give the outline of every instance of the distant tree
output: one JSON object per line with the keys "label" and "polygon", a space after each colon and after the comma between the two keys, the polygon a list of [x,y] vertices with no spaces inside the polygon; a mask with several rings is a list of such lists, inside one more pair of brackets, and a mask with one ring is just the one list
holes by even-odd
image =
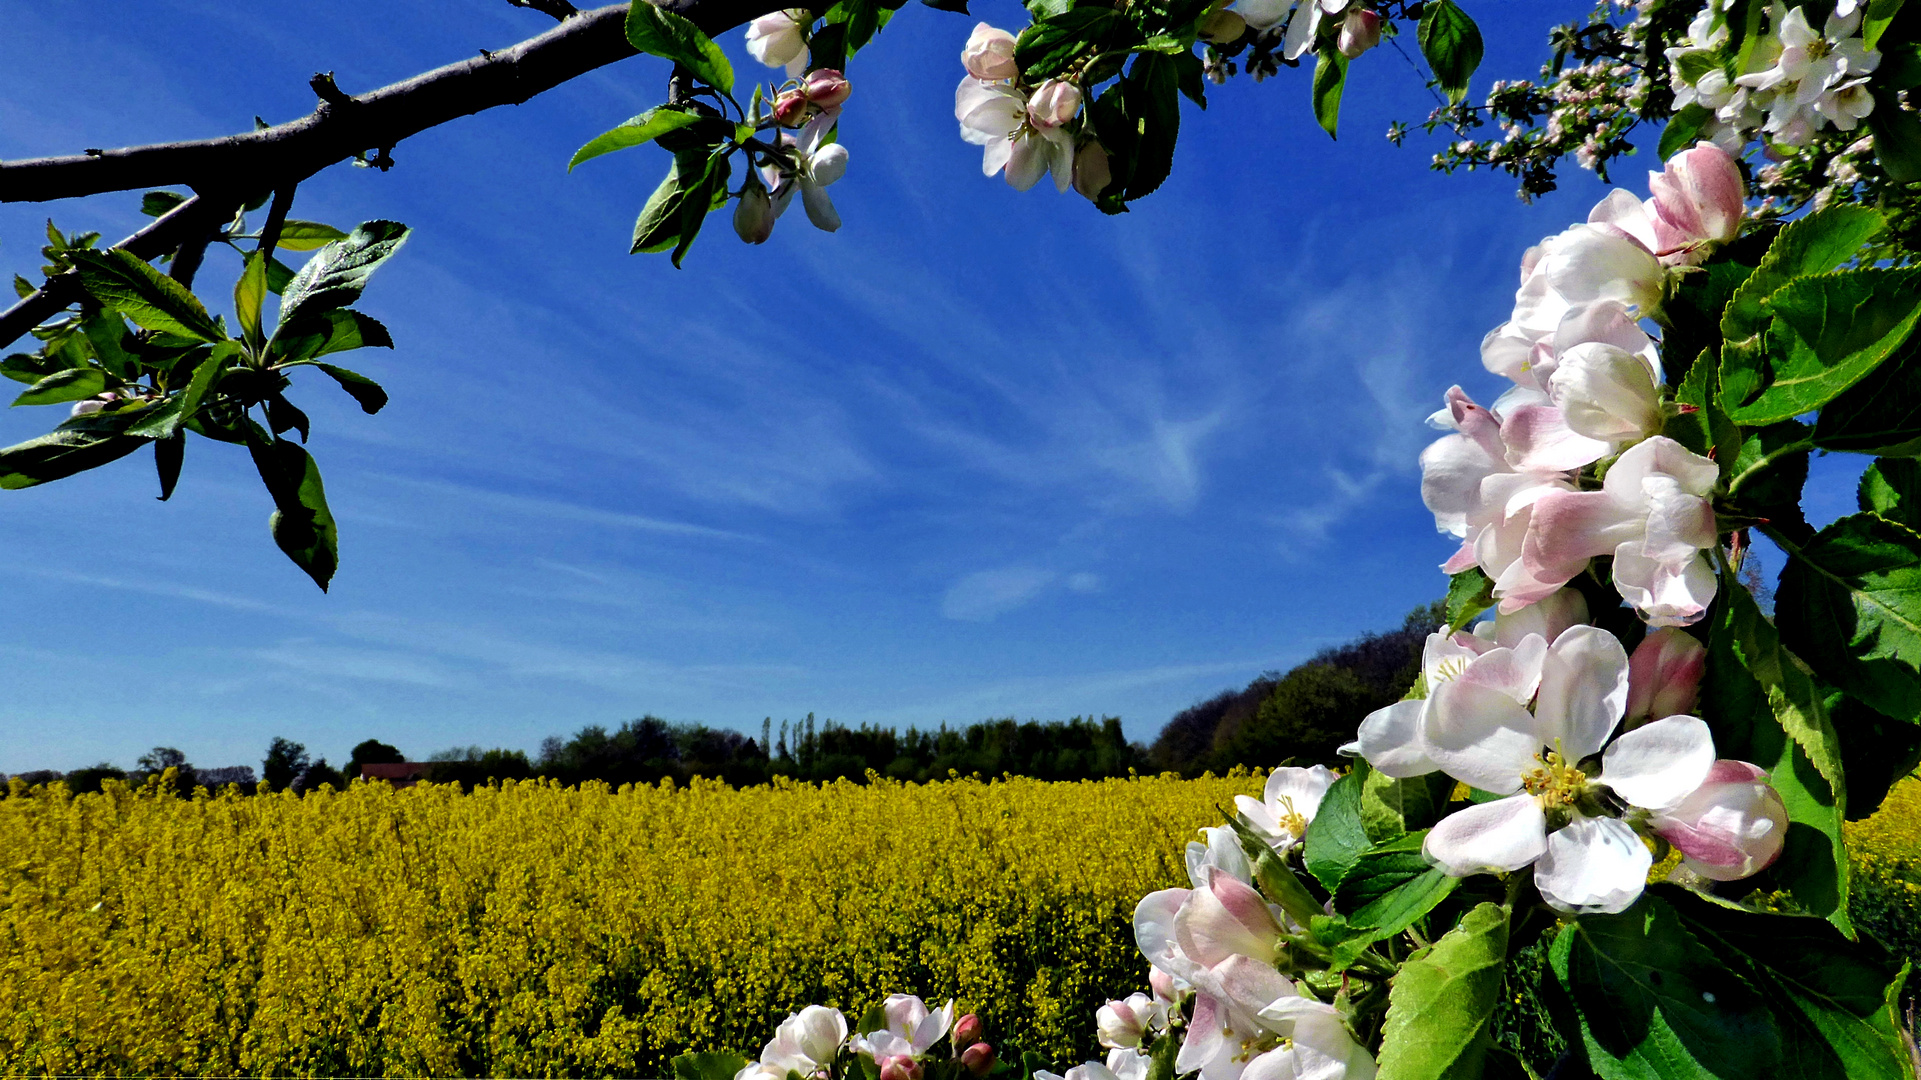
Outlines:
{"label": "distant tree", "polygon": [[175,793],[183,796],[190,795],[198,783],[196,771],[182,751],[171,747],[155,747],[136,761],[136,769],[131,778],[136,782],[144,782],[148,777],[164,774],[168,768],[176,769],[176,780]]}
{"label": "distant tree", "polygon": [[536,770],[523,751],[498,748],[488,749],[475,745],[454,748],[436,753],[430,757],[431,766],[425,778],[433,783],[460,783],[465,790],[499,781],[531,779]]}
{"label": "distant tree", "polygon": [[324,756],[303,768],[294,784],[295,790],[303,794],[316,790],[322,785],[329,785],[336,790],[343,790],[348,785],[340,772],[330,766]]}
{"label": "distant tree", "polygon": [[309,766],[310,762],[304,745],[276,736],[270,744],[267,755],[262,764],[262,780],[276,790],[282,790],[293,787]]}
{"label": "distant tree", "polygon": [[375,739],[367,739],[354,747],[350,753],[350,759],[342,774],[349,781],[361,777],[361,766],[369,764],[401,763],[405,761],[405,757],[398,748]]}
{"label": "distant tree", "polygon": [[124,780],[128,774],[109,763],[103,762],[93,766],[72,771],[65,774],[64,779],[69,789],[76,794],[102,791],[104,781],[111,779]]}
{"label": "distant tree", "polygon": [[1282,678],[1280,672],[1265,672],[1241,690],[1228,690],[1177,713],[1163,728],[1149,748],[1149,762],[1158,770],[1181,772],[1208,758],[1215,744],[1217,732],[1223,729],[1235,730],[1252,720]]}
{"label": "distant tree", "polygon": [[236,786],[244,793],[250,794],[254,791],[257,781],[254,769],[249,766],[227,766],[196,770],[198,783],[206,787],[212,792],[217,793],[229,786]]}

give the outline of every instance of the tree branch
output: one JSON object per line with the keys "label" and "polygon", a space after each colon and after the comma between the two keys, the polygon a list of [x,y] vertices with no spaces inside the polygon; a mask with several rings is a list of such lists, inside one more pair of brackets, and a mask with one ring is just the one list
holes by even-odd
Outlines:
{"label": "tree branch", "polygon": [[566,0],[506,0],[512,6],[537,10],[561,21],[579,13],[577,8]]}
{"label": "tree branch", "polygon": [[[304,118],[270,128],[213,139],[158,144],[75,155],[0,163],[0,202],[43,201],[131,189],[186,185],[202,189],[231,187],[239,177],[253,190],[274,189],[303,180],[324,168],[372,148],[388,148],[417,133],[499,105],[518,104],[585,73],[634,54],[623,33],[627,3],[581,12],[545,33],[503,50],[454,64],[351,98],[351,108],[326,103]],[[780,0],[661,0],[658,6],[691,19],[711,36],[782,7]]]}

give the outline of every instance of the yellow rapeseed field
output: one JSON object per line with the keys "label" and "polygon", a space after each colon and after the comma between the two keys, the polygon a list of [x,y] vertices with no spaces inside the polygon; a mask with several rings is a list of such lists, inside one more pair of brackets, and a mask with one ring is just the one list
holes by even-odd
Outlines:
{"label": "yellow rapeseed field", "polygon": [[119,787],[75,798],[58,789],[0,799],[0,1073],[290,1075],[665,1075],[666,1058],[689,1049],[757,1049],[785,1013],[816,1001],[856,1012],[889,991],[914,992],[980,1011],[994,1036],[1069,1061],[1092,1047],[1092,1011],[1105,996],[1146,986],[1128,925],[1143,893],[1183,881],[1182,845],[1261,778],[1243,774],[1191,781],[1156,777],[1059,785],[1028,780],[813,786],[569,789],[533,783],[474,790],[356,784],[346,793],[181,799]]}

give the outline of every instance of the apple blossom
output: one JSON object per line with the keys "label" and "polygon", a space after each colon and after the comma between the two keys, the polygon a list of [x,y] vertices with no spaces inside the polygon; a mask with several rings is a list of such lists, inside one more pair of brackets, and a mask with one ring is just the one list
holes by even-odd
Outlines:
{"label": "apple blossom", "polygon": [[1248,884],[1220,870],[1209,872],[1207,886],[1193,889],[1172,918],[1173,939],[1182,956],[1203,968],[1211,967],[1236,954],[1271,964],[1280,954],[1280,937],[1284,932],[1279,912]]}
{"label": "apple blossom", "polygon": [[841,71],[823,68],[808,73],[803,83],[802,91],[809,102],[824,109],[832,108],[845,102],[852,92],[850,84]]}
{"label": "apple blossom", "polygon": [[1034,92],[1028,102],[1027,111],[1029,122],[1041,129],[1057,128],[1071,121],[1079,112],[1082,99],[1081,91],[1073,83],[1060,80],[1049,80],[1042,83]]}
{"label": "apple blossom", "polygon": [[1344,18],[1337,41],[1337,46],[1342,55],[1350,59],[1355,58],[1378,45],[1381,37],[1381,17],[1377,12],[1364,8],[1356,8],[1349,11]]}
{"label": "apple blossom", "polygon": [[970,76],[980,80],[991,81],[1017,78],[1021,70],[1014,58],[1016,39],[1012,33],[993,27],[984,21],[977,24],[965,45],[962,54],[962,62]]}
{"label": "apple blossom", "polygon": [[[879,1063],[891,1058],[905,1058],[910,1062],[945,1037],[953,1025],[955,1004],[951,1000],[939,1010],[930,1011],[918,996],[892,993],[881,1004],[886,1027],[860,1035],[853,1043],[855,1049]],[[917,1080],[917,1075],[906,1080]]]}
{"label": "apple blossom", "polygon": [[[1484,648],[1498,646],[1512,648],[1529,634],[1537,635],[1547,641],[1554,641],[1569,627],[1587,623],[1591,614],[1585,595],[1576,589],[1564,587],[1529,606],[1485,620],[1474,627],[1474,637],[1480,641],[1488,643]],[[1474,641],[1463,641],[1471,647],[1477,647]],[[1463,640],[1460,634],[1455,640]]]}
{"label": "apple blossom", "polygon": [[956,1045],[965,1046],[981,1041],[985,1033],[984,1024],[976,1013],[966,1013],[955,1022],[953,1030],[953,1040]]}
{"label": "apple blossom", "polygon": [[771,197],[767,189],[757,176],[751,172],[745,182],[733,220],[734,228],[743,241],[754,244],[764,243],[770,236],[778,215],[773,206]]}
{"label": "apple blossom", "polygon": [[1354,1039],[1336,1008],[1310,997],[1297,987],[1275,999],[1257,1013],[1264,1026],[1282,1038],[1282,1045],[1263,1054],[1251,1061],[1242,1076],[1247,1080],[1370,1080],[1378,1074],[1375,1061],[1365,1048]]}
{"label": "apple blossom", "polygon": [[1652,819],[1653,830],[1683,852],[1685,866],[1705,878],[1725,881],[1747,877],[1769,866],[1781,854],[1789,824],[1787,809],[1765,771],[1749,763],[1724,759],[1716,762],[1703,783],[1677,805]]}
{"label": "apple blossom", "polygon": [[1152,1033],[1166,1026],[1168,1009],[1165,1004],[1145,994],[1136,993],[1123,1000],[1110,1000],[1097,1011],[1096,1020],[1098,1038],[1102,1045],[1112,1048],[1139,1048]]}
{"label": "apple blossom", "polygon": [[[1389,723],[1379,711],[1363,723],[1361,746],[1383,752],[1377,769],[1398,778],[1439,770],[1479,790],[1508,797],[1468,807],[1444,818],[1428,833],[1424,853],[1451,876],[1535,866],[1535,883],[1550,906],[1576,912],[1624,910],[1640,893],[1652,856],[1628,823],[1608,815],[1598,789],[1606,788],[1631,807],[1660,812],[1678,804],[1699,786],[1713,765],[1713,742],[1705,723],[1692,716],[1671,716],[1611,739],[1624,716],[1629,686],[1629,659],[1616,637],[1593,626],[1572,626],[1550,643],[1530,634],[1513,648],[1497,647],[1475,657],[1431,690],[1418,714],[1405,709]],[[1599,754],[1602,768],[1591,777],[1589,759]]]}
{"label": "apple blossom", "polygon": [[1150,967],[1149,976],[1149,985],[1156,1001],[1164,1005],[1171,1005],[1179,1001],[1183,991],[1174,975],[1159,967]]}
{"label": "apple blossom", "polygon": [[1661,435],[1629,447],[1611,466],[1599,491],[1551,491],[1534,500],[1520,560],[1533,580],[1561,584],[1583,571],[1593,556],[1613,554],[1616,590],[1653,626],[1684,625],[1699,620],[1716,591],[1716,579],[1702,551],[1717,544],[1718,532],[1714,512],[1708,498],[1720,476],[1716,464]]}
{"label": "apple blossom", "polygon": [[1575,346],[1560,354],[1549,382],[1549,400],[1559,409],[1566,427],[1576,434],[1613,449],[1660,432],[1664,421],[1660,398],[1659,374],[1645,357],[1605,342],[1590,341]]}
{"label": "apple blossom", "polygon": [[1242,881],[1251,883],[1252,874],[1250,865],[1236,833],[1230,827],[1205,827],[1199,830],[1205,838],[1205,842],[1188,842],[1185,851],[1186,868],[1192,885],[1196,888],[1206,888],[1207,873],[1213,869],[1218,869]]}
{"label": "apple blossom", "polygon": [[762,168],[762,177],[772,189],[771,197],[775,217],[783,214],[796,189],[800,191],[808,218],[818,228],[831,232],[840,228],[841,220],[825,189],[844,175],[848,156],[846,148],[837,142],[821,146],[825,134],[838,119],[833,113],[820,113],[808,122],[796,137],[783,135],[780,143],[794,155],[796,167],[790,170],[771,165]]}
{"label": "apple blossom", "polygon": [[1325,766],[1317,765],[1310,768],[1285,767],[1272,770],[1265,784],[1261,801],[1243,795],[1235,797],[1235,804],[1243,819],[1277,851],[1283,853],[1303,839],[1308,824],[1312,821],[1327,790],[1338,778]]}
{"label": "apple blossom", "polygon": [[1026,95],[1016,87],[969,77],[962,80],[956,92],[955,114],[961,125],[961,136],[967,141],[984,147],[983,172],[990,177],[1004,169],[1007,182],[1018,190],[1029,190],[1044,175],[1052,171],[1057,189],[1064,192],[1072,181],[1074,154],[1074,138],[1060,127],[1039,127],[1030,120]]}
{"label": "apple blossom", "polygon": [[1668,159],[1662,172],[1649,174],[1650,198],[1647,205],[1654,222],[1659,255],[1690,248],[1688,262],[1698,262],[1705,245],[1730,242],[1738,235],[1745,210],[1746,188],[1734,156],[1714,144],[1703,142]]}
{"label": "apple blossom", "polygon": [[904,1054],[885,1057],[880,1065],[879,1072],[880,1080],[922,1080],[923,1068],[913,1057]]}
{"label": "apple blossom", "polygon": [[790,9],[770,13],[751,20],[746,31],[746,48],[754,59],[769,67],[784,67],[790,77],[798,77],[806,70],[810,57],[805,30],[813,21],[812,13],[804,9]]}
{"label": "apple blossom", "polygon": [[[811,1004],[796,1014],[790,1014],[777,1028],[775,1038],[767,1044],[761,1055],[759,1066],[770,1073],[772,1080],[784,1080],[790,1071],[811,1078],[830,1064],[847,1038],[849,1025],[839,1010]],[[735,1080],[757,1080],[745,1075],[750,1067]]]}
{"label": "apple blossom", "polygon": [[1539,268],[1549,288],[1570,306],[1596,300],[1614,300],[1635,310],[1641,317],[1651,316],[1659,308],[1665,284],[1665,269],[1653,252],[1639,241],[1595,224],[1574,225],[1542,243],[1543,253]]}
{"label": "apple blossom", "polygon": [[964,1068],[977,1077],[984,1076],[993,1070],[997,1056],[992,1046],[984,1042],[974,1042],[961,1053],[961,1060]]}
{"label": "apple blossom", "polygon": [[1300,1077],[1363,1080],[1375,1076],[1374,1060],[1349,1034],[1338,1010],[1311,997],[1274,968],[1244,956],[1234,956],[1207,973],[1176,1062],[1176,1072],[1199,1069],[1204,1080],[1289,1080]]}
{"label": "apple blossom", "polygon": [[1109,155],[1099,142],[1091,140],[1080,147],[1074,157],[1072,170],[1074,190],[1091,200],[1097,198],[1112,181]]}
{"label": "apple blossom", "polygon": [[1127,1049],[1115,1049],[1110,1052],[1105,1062],[1089,1062],[1070,1068],[1064,1076],[1044,1070],[1035,1070],[1034,1076],[1039,1080],[1146,1080],[1151,1059],[1145,1054]]}
{"label": "apple blossom", "polygon": [[1630,686],[1625,716],[1629,723],[1681,714],[1694,714],[1706,662],[1706,649],[1697,639],[1676,627],[1662,627],[1650,631],[1630,656]]}
{"label": "apple blossom", "polygon": [[810,103],[804,93],[798,89],[790,89],[776,96],[772,110],[773,116],[781,126],[789,128],[799,128],[805,123],[808,117]]}

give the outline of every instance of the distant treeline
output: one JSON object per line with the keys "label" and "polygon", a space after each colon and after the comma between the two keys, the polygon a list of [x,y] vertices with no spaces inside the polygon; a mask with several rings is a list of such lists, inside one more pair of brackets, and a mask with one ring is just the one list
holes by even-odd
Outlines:
{"label": "distant treeline", "polygon": [[[1352,738],[1363,716],[1402,697],[1419,669],[1423,639],[1443,622],[1441,603],[1411,611],[1401,628],[1323,651],[1285,673],[1267,672],[1241,690],[1224,692],[1175,715],[1149,747],[1127,741],[1118,717],[1043,722],[1000,719],[928,731],[839,724],[835,721],[763,722],[758,739],[733,730],[645,717],[615,727],[587,726],[568,739],[548,737],[534,758],[519,749],[458,747],[431,755],[422,780],[468,785],[545,777],[570,786],[597,780],[615,786],[708,777],[745,787],[785,776],[800,781],[863,780],[869,771],[904,782],[1008,774],[1051,780],[1101,779],[1140,772],[1221,773],[1239,765],[1265,769],[1283,762],[1337,764],[1337,747]],[[338,769],[287,738],[273,739],[257,779],[251,766],[198,769],[177,749],[157,747],[126,772],[107,763],[62,774],[47,770],[22,773],[13,778],[32,786],[62,780],[74,791],[96,791],[109,778],[140,784],[173,768],[179,792],[232,785],[251,793],[262,780],[274,790],[343,787],[367,765],[407,762],[399,748],[372,738],[361,742]]]}

